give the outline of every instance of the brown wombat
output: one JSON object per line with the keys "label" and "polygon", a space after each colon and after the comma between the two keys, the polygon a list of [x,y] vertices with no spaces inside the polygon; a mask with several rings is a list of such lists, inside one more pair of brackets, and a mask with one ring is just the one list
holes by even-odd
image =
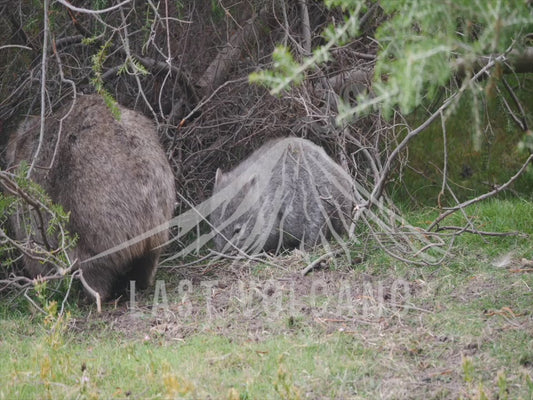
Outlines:
{"label": "brown wombat", "polygon": [[347,229],[351,221],[350,216],[353,203],[352,178],[337,164],[330,158],[322,148],[307,140],[298,138],[287,138],[269,141],[233,170],[225,173],[217,170],[212,200],[215,208],[210,216],[210,222],[217,231],[214,237],[215,248],[219,251],[232,251],[236,248],[250,253],[294,247],[298,245],[313,246],[334,235],[339,235]]}
{"label": "brown wombat", "polygon": [[[167,229],[110,255],[83,263],[88,259],[168,221],[172,217],[175,201],[175,188],[173,174],[164,152],[160,146],[155,128],[151,121],[139,113],[119,106],[121,117],[117,121],[99,95],[83,95],[77,97],[72,108],[69,104],[47,119],[43,142],[30,177],[43,187],[54,202],[60,204],[70,215],[68,229],[79,237],[77,246],[69,253],[71,260],[78,259],[85,281],[106,300],[122,292],[131,280],[135,280],[138,287],[143,288],[150,284],[154,276],[161,250],[158,246],[164,244],[168,238]],[[26,120],[11,137],[7,150],[7,167],[14,167],[24,159],[31,163],[39,141],[40,120],[37,116]],[[49,272],[50,267],[24,255],[24,268],[31,277]],[[23,211],[19,209],[19,214],[12,217],[11,222],[16,238],[22,241],[27,235],[28,230],[22,221],[28,221],[28,216],[22,218]],[[32,229],[31,240],[40,241],[38,229]],[[57,245],[57,238],[51,236],[48,241]]]}

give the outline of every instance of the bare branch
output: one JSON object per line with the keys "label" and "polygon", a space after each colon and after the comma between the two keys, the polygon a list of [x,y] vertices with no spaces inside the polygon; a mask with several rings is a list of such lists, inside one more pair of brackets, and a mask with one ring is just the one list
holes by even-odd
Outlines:
{"label": "bare branch", "polygon": [[441,112],[441,125],[443,136],[444,161],[443,170],[442,172],[443,178],[441,189],[438,196],[438,202],[440,208],[441,206],[441,198],[444,194],[445,190],[447,186],[448,166],[448,153],[447,138],[446,125],[445,120],[444,113]]}
{"label": "bare branch", "polygon": [[[503,63],[503,73],[526,73],[533,72],[533,47],[527,47],[522,50],[513,49],[505,59],[500,59]],[[492,55],[479,57],[472,63],[463,58],[458,58],[455,62],[456,75],[459,79],[463,79],[470,70],[477,75],[480,70],[486,68],[495,59],[500,58],[500,56]]]}
{"label": "bare branch", "polygon": [[205,95],[223,83],[226,79],[230,69],[240,57],[243,48],[252,36],[252,34],[258,30],[260,24],[265,23],[267,18],[271,15],[269,8],[265,5],[257,15],[255,15],[246,22],[244,27],[233,34],[226,45],[221,49],[215,58],[208,67],[201,78],[199,79],[198,86],[203,89]]}
{"label": "bare branch", "polygon": [[328,78],[325,83],[336,93],[345,99],[349,96],[355,96],[368,90],[371,85],[373,75],[373,71],[361,69],[359,66],[354,69],[343,71],[338,74]]}
{"label": "bare branch", "polygon": [[97,308],[97,312],[101,314],[101,298],[100,294],[91,287],[84,278],[82,269],[78,269],[78,275],[81,282],[86,291],[91,295],[92,295],[96,302]]}
{"label": "bare branch", "polygon": [[443,226],[441,227],[437,227],[436,232],[448,230],[455,231],[471,233],[486,236],[500,237],[517,236],[523,238],[527,238],[530,236],[525,233],[517,231],[507,232],[491,232],[465,228],[466,227],[450,226]]}
{"label": "bare branch", "polygon": [[520,101],[511,87],[505,78],[502,78],[502,81],[506,89],[513,100],[513,101],[520,112],[521,116],[520,118],[513,112],[507,102],[505,96],[501,96],[501,98],[508,109],[512,117],[517,123],[523,131],[527,131],[529,129],[528,126],[526,114],[524,109]]}
{"label": "bare branch", "polygon": [[0,50],[12,48],[18,48],[28,50],[33,50],[31,51],[35,50],[30,47],[21,45],[2,45],[4,46],[0,46]]}
{"label": "bare branch", "polygon": [[309,14],[307,6],[307,0],[298,0],[300,8],[301,20],[301,25],[303,41],[302,47],[303,47],[305,53],[304,56],[309,56],[311,53],[311,29],[310,25]]}
{"label": "bare branch", "polygon": [[301,271],[301,275],[305,276],[306,275],[311,271],[318,266],[325,260],[335,256],[343,252],[343,248],[338,250],[333,250],[321,256],[312,262],[308,265]]}
{"label": "bare branch", "polygon": [[107,13],[107,12],[115,10],[126,4],[131,2],[131,0],[125,0],[122,2],[111,7],[105,9],[99,10],[93,10],[89,9],[81,8],[74,6],[69,2],[65,0],[57,0],[58,2],[73,11],[95,15],[100,14]]}
{"label": "bare branch", "polygon": [[12,179],[3,172],[0,175],[0,181],[2,181],[2,186],[10,193],[21,198],[24,202],[33,207],[36,213],[39,220],[39,226],[40,232],[47,250],[51,250],[52,248],[47,239],[45,219],[41,211],[43,209],[49,211],[44,204],[27,193]]}
{"label": "bare branch", "polygon": [[55,48],[58,49],[69,46],[73,44],[81,43],[82,41],[86,36],[80,35],[75,35],[71,36],[65,37],[55,40],[54,42]]}
{"label": "bare branch", "polygon": [[45,128],[46,100],[46,82],[47,60],[48,49],[49,23],[49,18],[48,14],[49,10],[49,0],[44,0],[43,6],[44,14],[43,19],[44,23],[43,34],[43,42],[41,66],[41,109],[40,113],[41,117],[40,122],[40,132],[38,145],[31,164],[27,173],[27,177],[30,177],[32,171],[38,158],[38,155],[41,149],[43,141]]}

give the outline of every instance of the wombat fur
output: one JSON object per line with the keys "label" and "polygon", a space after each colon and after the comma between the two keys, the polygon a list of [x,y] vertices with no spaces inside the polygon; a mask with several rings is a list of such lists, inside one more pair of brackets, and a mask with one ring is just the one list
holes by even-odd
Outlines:
{"label": "wombat fur", "polygon": [[342,234],[350,225],[350,216],[353,202],[351,177],[337,164],[330,158],[322,148],[305,139],[291,137],[268,142],[230,172],[224,173],[217,169],[212,200],[215,208],[210,215],[210,221],[217,232],[214,237],[216,250],[226,252],[238,249],[250,253],[302,246],[311,247],[334,235]]}
{"label": "wombat fur", "polygon": [[[160,246],[168,240],[168,229],[115,253],[84,263],[85,260],[166,222],[172,217],[175,201],[175,188],[173,174],[164,152],[159,144],[156,130],[151,121],[137,112],[119,106],[121,117],[119,121],[115,119],[101,97],[97,95],[78,96],[72,109],[62,122],[60,132],[60,119],[69,112],[71,105],[66,106],[46,120],[44,139],[30,177],[43,187],[54,202],[60,204],[70,215],[68,226],[69,232],[78,234],[78,244],[69,254],[72,261],[78,259],[85,281],[106,300],[122,292],[131,280],[135,280],[137,287],[144,288],[150,284],[154,276],[161,250]],[[24,159],[30,164],[39,140],[40,120],[37,116],[24,121],[11,138],[7,150],[7,165],[14,168]],[[31,277],[49,272],[50,267],[24,255],[24,268]],[[17,240],[23,240],[27,235],[27,227],[23,225],[20,212],[10,219]],[[48,241],[57,245],[57,237],[49,237]],[[31,239],[40,241],[39,234],[34,234]]]}

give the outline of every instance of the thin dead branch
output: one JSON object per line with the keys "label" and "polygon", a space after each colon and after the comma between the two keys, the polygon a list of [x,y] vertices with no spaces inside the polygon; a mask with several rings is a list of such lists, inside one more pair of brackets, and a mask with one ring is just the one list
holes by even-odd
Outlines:
{"label": "thin dead branch", "polygon": [[95,299],[98,313],[101,313],[101,298],[100,294],[91,287],[84,278],[82,269],[78,269],[78,274],[80,281],[87,292]]}
{"label": "thin dead branch", "polygon": [[304,56],[309,56],[311,53],[311,29],[307,4],[307,0],[297,0],[300,7],[301,19],[301,27],[303,40],[302,41],[302,46],[304,50]]}
{"label": "thin dead branch", "polygon": [[522,232],[517,231],[509,232],[491,232],[478,230],[455,226],[443,226],[435,228],[435,232],[444,231],[449,230],[459,232],[464,232],[471,233],[483,236],[504,237],[514,236],[522,238],[527,238],[530,236]]}
{"label": "thin dead branch", "polygon": [[472,63],[462,58],[457,59],[455,62],[456,77],[463,80],[469,72],[483,79],[483,76],[478,73],[489,65],[492,64],[494,59],[500,59],[499,62],[501,62],[503,67],[502,72],[506,74],[511,73],[528,73],[533,72],[533,47],[527,47],[520,50],[514,49],[503,60],[500,55],[496,55],[479,57]]}
{"label": "thin dead branch", "polygon": [[515,114],[511,109],[505,97],[506,96],[501,96],[501,98],[513,119],[517,123],[521,130],[526,131],[529,129],[526,114],[521,102],[518,98],[515,92],[504,77],[502,77],[502,81],[507,91],[511,97],[516,107],[520,113],[520,117]]}
{"label": "thin dead branch", "polygon": [[321,264],[324,261],[328,259],[336,256],[344,251],[343,249],[338,249],[340,250],[334,250],[326,253],[307,265],[301,272],[301,275],[304,276],[306,275]]}

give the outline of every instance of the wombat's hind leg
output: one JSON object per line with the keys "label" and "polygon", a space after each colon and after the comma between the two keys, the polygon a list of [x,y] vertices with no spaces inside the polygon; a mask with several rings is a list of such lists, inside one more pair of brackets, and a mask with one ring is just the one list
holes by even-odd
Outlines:
{"label": "wombat's hind leg", "polygon": [[136,281],[136,288],[143,290],[147,288],[152,282],[155,271],[156,270],[159,257],[159,251],[150,251],[143,255],[136,258],[131,262],[131,266],[130,273],[127,275],[125,284],[129,286],[129,281]]}

